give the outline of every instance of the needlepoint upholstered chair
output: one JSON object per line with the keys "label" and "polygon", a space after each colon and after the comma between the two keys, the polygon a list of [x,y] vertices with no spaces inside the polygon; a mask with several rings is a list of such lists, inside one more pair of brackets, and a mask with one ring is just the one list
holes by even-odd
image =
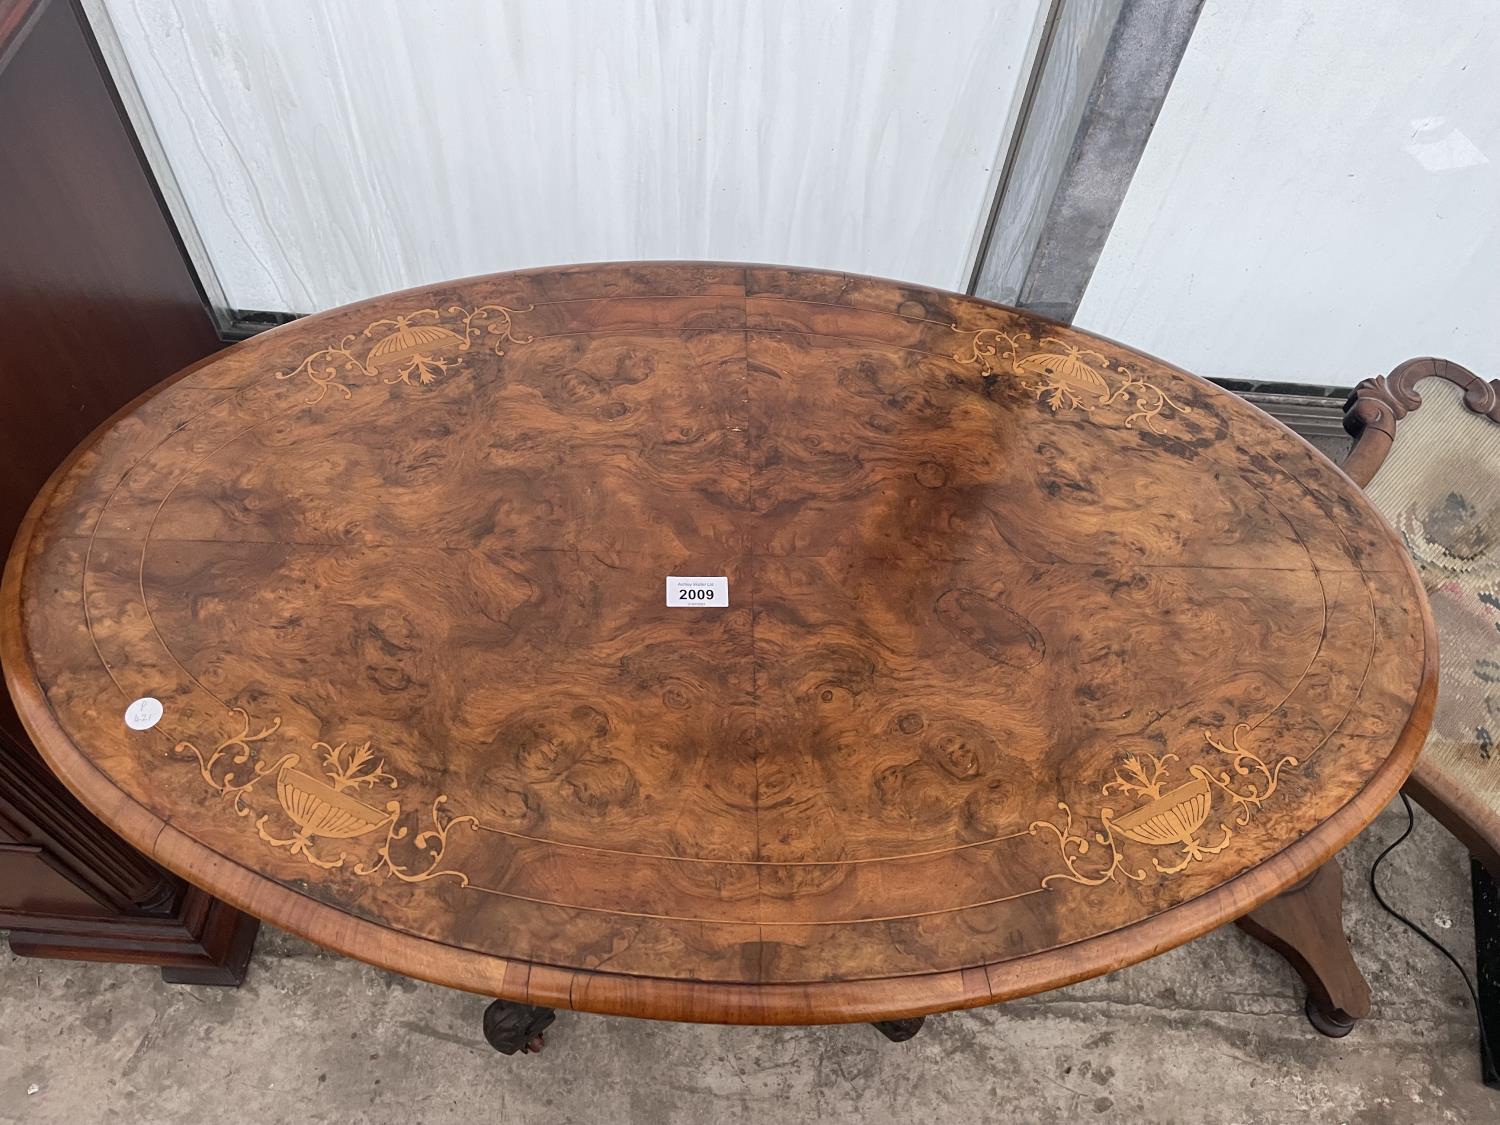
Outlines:
{"label": "needlepoint upholstered chair", "polygon": [[1466,844],[1472,856],[1481,1020],[1491,1044],[1500,1044],[1500,816],[1500,380],[1486,382],[1465,368],[1441,359],[1421,358],[1403,363],[1388,375],[1360,382],[1345,408],[1345,426],[1356,442],[1343,467],[1401,536],[1421,575],[1437,625],[1440,653],[1439,695],[1431,731],[1405,791]]}

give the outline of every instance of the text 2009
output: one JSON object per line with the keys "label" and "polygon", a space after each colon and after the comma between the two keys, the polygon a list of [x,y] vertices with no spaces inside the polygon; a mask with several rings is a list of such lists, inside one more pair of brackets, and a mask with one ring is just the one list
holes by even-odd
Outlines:
{"label": "text 2009", "polygon": [[712,588],[704,587],[687,587],[679,590],[679,600],[686,601],[712,601],[714,594]]}

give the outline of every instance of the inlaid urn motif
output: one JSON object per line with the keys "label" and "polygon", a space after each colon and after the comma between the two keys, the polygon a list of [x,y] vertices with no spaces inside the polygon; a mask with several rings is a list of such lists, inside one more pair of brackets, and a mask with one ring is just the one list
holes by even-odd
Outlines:
{"label": "inlaid urn motif", "polygon": [[[1048,819],[1032,822],[1030,832],[1053,835],[1065,870],[1051,872],[1041,879],[1044,888],[1061,881],[1093,886],[1110,881],[1144,881],[1148,871],[1139,858],[1129,859],[1121,839],[1153,849],[1176,848],[1176,860],[1147,853],[1150,869],[1169,876],[1226,850],[1239,832],[1250,824],[1253,813],[1278,790],[1283,769],[1295,769],[1301,764],[1295,756],[1285,754],[1269,764],[1240,741],[1252,728],[1244,722],[1235,726],[1227,745],[1204,730],[1205,743],[1228,764],[1215,767],[1198,761],[1187,766],[1189,780],[1167,790],[1171,763],[1179,761],[1177,753],[1125,753],[1112,778],[1101,786],[1102,796],[1123,795],[1140,803],[1117,817],[1111,805],[1098,809],[1096,830],[1075,826],[1074,809],[1066,802],[1059,802],[1062,824]],[[1222,803],[1218,824],[1209,824],[1216,798]]]}
{"label": "inlaid urn motif", "polygon": [[[531,335],[516,336],[511,316],[525,310],[488,302],[471,307],[458,306],[419,309],[374,321],[357,334],[352,333],[307,355],[295,368],[276,372],[276,379],[306,379],[313,391],[305,401],[309,405],[319,403],[331,389],[346,399],[351,397],[358,378],[427,388],[464,362],[464,356],[483,340],[494,355],[505,355],[505,343],[530,343]],[[374,341],[360,354],[359,339]]]}
{"label": "inlaid urn motif", "polygon": [[1137,842],[1153,846],[1188,845],[1206,821],[1211,807],[1211,795],[1208,781],[1200,777],[1179,786],[1113,821],[1114,826],[1127,837]]}
{"label": "inlaid urn motif", "polygon": [[373,373],[388,369],[394,372],[393,381],[408,381],[414,377],[422,385],[432,384],[442,372],[455,364],[443,358],[441,353],[460,350],[467,340],[455,332],[439,324],[412,324],[413,316],[423,315],[418,313],[412,316],[399,315],[392,319],[379,320],[366,329],[366,335],[383,326],[393,326],[393,330],[379,339],[367,353],[366,364]]}
{"label": "inlaid urn motif", "polygon": [[1059,352],[1037,352],[1016,360],[1015,367],[1018,372],[1039,376],[1051,394],[1048,401],[1054,410],[1067,403],[1081,404],[1091,398],[1100,403],[1108,403],[1113,392],[1103,375],[1088,362],[1085,356],[1095,356],[1100,363],[1107,363],[1106,357],[1099,353],[1080,349],[1071,345],[1060,345],[1063,350]]}
{"label": "inlaid urn motif", "polygon": [[322,779],[299,769],[284,767],[278,774],[276,788],[277,797],[287,815],[307,838],[318,837],[345,839],[357,837],[380,827],[388,818],[388,814],[377,810],[338,790]]}
{"label": "inlaid urn motif", "polygon": [[298,829],[295,835],[284,839],[271,835],[266,828],[264,815],[256,823],[261,839],[301,855],[317,866],[339,867],[344,859],[323,860],[312,849],[317,839],[351,839],[379,829],[392,819],[392,809],[378,810],[357,798],[354,793],[383,783],[394,790],[397,786],[396,779],[384,770],[384,759],[376,761],[368,743],[349,749],[344,743],[334,746],[319,742],[313,745],[325,760],[326,776],[320,776],[297,768],[298,756],[289,754],[276,767],[276,796],[284,812]]}

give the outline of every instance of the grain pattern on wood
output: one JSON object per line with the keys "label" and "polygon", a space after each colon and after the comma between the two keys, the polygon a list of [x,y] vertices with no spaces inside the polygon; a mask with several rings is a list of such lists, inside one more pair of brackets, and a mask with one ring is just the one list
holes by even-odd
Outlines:
{"label": "grain pattern on wood", "polygon": [[[1229,394],[1121,346],[972,299],[848,276],[759,267],[638,264],[493,276],[378,299],[267,332],[178,377],[101,430],[51,482],[12,554],[4,590],[6,666],[19,707],[54,768],[120,832],[233,903],[335,948],[413,975],[526,1003],[671,1018],[773,1023],[898,1019],[1042,990],[1138,960],[1230,920],[1308,875],[1378,812],[1407,775],[1430,716],[1435,655],[1425,601],[1399,548],[1354,487],[1302,441]],[[669,575],[727,575],[730,609],[666,608],[662,580]],[[165,704],[157,727],[130,731],[123,708],[142,695]]]}

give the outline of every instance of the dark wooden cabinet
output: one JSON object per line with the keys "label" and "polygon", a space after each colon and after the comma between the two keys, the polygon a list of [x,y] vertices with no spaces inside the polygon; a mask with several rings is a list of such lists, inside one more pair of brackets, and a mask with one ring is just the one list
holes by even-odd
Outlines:
{"label": "dark wooden cabinet", "polygon": [[[8,546],[29,503],[54,468],[97,424],[161,378],[222,346],[206,304],[80,9],[70,0],[0,0],[0,542]],[[75,800],[39,759],[4,692],[0,692],[0,922],[17,954],[158,963],[169,980],[235,984],[241,979],[255,933],[256,921],[182,882],[121,841]]]}

